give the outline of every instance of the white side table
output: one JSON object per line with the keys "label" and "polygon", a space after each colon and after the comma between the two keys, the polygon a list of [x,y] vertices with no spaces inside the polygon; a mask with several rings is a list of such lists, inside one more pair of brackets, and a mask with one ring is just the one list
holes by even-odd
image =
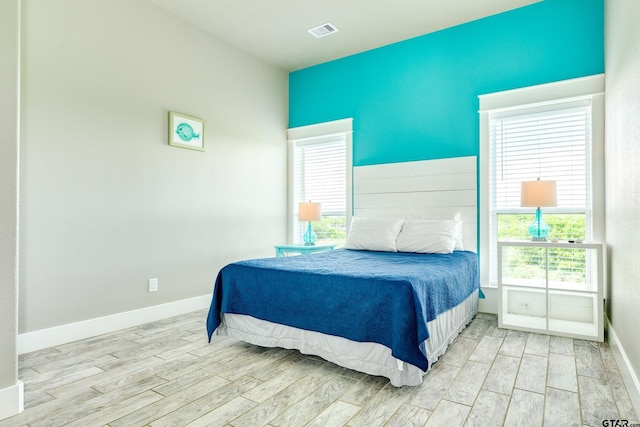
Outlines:
{"label": "white side table", "polygon": [[603,314],[603,300],[605,277],[603,261],[604,257],[604,245],[599,243],[538,242],[527,241],[498,241],[498,313],[499,327],[591,340],[604,341]]}

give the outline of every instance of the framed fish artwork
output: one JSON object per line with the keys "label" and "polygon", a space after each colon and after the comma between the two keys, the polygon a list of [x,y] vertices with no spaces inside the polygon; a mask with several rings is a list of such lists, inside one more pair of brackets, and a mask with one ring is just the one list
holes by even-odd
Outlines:
{"label": "framed fish artwork", "polygon": [[192,149],[201,151],[205,151],[205,145],[204,141],[205,135],[205,126],[206,122],[202,119],[175,112],[169,111],[168,141],[169,145],[184,148]]}

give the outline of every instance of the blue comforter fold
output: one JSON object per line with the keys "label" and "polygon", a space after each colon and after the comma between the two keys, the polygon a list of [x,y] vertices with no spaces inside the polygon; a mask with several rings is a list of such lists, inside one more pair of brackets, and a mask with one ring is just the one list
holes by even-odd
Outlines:
{"label": "blue comforter fold", "polygon": [[357,251],[341,249],[312,255],[249,260],[226,265],[219,273],[216,280],[212,302],[207,321],[209,339],[220,323],[222,313],[233,313],[249,315],[259,319],[363,342],[375,342],[389,347],[394,357],[416,366],[426,371],[428,364],[422,343],[429,337],[427,322],[460,303],[479,287],[478,261],[475,253],[467,251],[455,251],[451,254],[422,254]]}

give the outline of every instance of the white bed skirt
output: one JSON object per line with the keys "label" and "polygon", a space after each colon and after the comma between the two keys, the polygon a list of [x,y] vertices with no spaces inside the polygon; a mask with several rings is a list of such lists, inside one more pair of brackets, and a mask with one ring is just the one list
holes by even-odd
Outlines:
{"label": "white bed skirt", "polygon": [[[222,315],[222,321],[215,333],[219,335],[228,335],[258,346],[296,349],[305,354],[316,355],[337,365],[369,374],[388,378],[393,386],[399,387],[404,385],[413,386],[421,384],[425,372],[415,366],[399,360],[392,356],[389,348],[381,344],[368,342],[357,342],[340,337],[305,330],[261,320],[245,315],[227,313]],[[440,315],[428,324],[430,336],[426,343],[429,367],[443,355],[447,348],[477,313],[478,294],[476,290],[464,301],[452,309]]]}

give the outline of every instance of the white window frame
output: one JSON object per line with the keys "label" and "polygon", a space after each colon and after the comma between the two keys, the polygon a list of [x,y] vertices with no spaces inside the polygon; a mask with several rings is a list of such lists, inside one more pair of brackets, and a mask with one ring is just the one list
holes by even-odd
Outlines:
{"label": "white window frame", "polygon": [[287,217],[288,243],[293,243],[295,238],[294,234],[295,226],[298,220],[294,215],[297,209],[295,197],[293,193],[295,176],[294,151],[296,143],[316,139],[329,139],[333,136],[340,135],[344,137],[346,145],[346,218],[347,230],[351,220],[353,209],[353,157],[352,153],[353,139],[353,118],[349,118],[316,124],[287,129],[288,147],[288,200]]}
{"label": "white window frame", "polygon": [[490,194],[490,113],[499,110],[509,109],[527,105],[539,104],[586,97],[591,98],[592,118],[592,151],[591,155],[592,167],[592,239],[597,242],[605,242],[605,205],[604,182],[604,74],[585,77],[506,91],[479,96],[480,106],[479,114],[480,118],[480,190],[479,199],[480,233],[479,251],[480,255],[480,279],[483,287],[496,287],[496,283],[490,283],[491,266],[497,262],[492,256],[490,244],[498,239],[491,239]]}

